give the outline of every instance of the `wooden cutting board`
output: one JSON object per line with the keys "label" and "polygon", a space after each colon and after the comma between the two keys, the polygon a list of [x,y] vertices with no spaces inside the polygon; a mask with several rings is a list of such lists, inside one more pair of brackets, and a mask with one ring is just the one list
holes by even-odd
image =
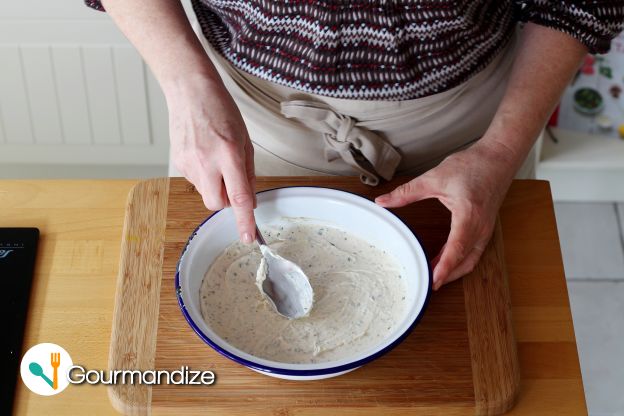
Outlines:
{"label": "wooden cutting board", "polygon": [[[208,414],[231,415],[386,414],[502,414],[513,406],[519,385],[519,368],[511,321],[511,306],[503,254],[501,229],[498,222],[494,236],[474,272],[433,294],[424,318],[406,340],[385,356],[350,373],[333,379],[304,382],[275,379],[256,373],[221,356],[200,340],[187,324],[178,307],[174,289],[175,267],[186,240],[195,227],[209,215],[193,186],[183,179],[153,179],[139,183],[129,195],[125,221],[109,360],[110,369],[179,369],[183,365],[195,370],[213,370],[218,377],[214,386],[136,385],[110,386],[109,395],[115,408],[125,414]],[[429,258],[433,258],[446,240],[450,223],[449,212],[435,200],[427,200],[393,211],[402,218],[419,237]],[[258,177],[257,190],[296,185],[324,186],[354,192],[371,199],[392,189],[407,179],[401,179],[373,188],[361,184],[357,178],[333,177]]]}

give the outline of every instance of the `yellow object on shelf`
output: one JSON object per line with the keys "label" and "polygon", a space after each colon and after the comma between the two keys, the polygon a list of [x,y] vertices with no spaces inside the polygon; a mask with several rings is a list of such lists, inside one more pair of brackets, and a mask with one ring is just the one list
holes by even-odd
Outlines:
{"label": "yellow object on shelf", "polygon": [[621,139],[624,139],[624,124],[620,124],[618,127],[618,132]]}

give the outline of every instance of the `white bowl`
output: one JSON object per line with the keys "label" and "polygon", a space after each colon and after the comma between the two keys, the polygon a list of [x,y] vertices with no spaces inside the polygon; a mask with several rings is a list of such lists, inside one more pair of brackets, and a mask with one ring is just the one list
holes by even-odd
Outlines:
{"label": "white bowl", "polygon": [[229,344],[210,328],[201,315],[199,293],[203,277],[213,262],[224,249],[238,239],[234,215],[230,207],[216,212],[201,224],[191,235],[178,263],[175,285],[181,311],[192,328],[204,341],[219,353],[251,369],[267,375],[286,379],[309,380],[333,377],[353,370],[385,354],[401,342],[411,331],[421,319],[431,293],[432,280],[430,268],[421,244],[410,229],[396,216],[389,211],[362,197],[348,192],[318,187],[287,187],[259,192],[257,196],[258,204],[255,214],[258,223],[276,223],[285,217],[307,217],[318,223],[336,227],[361,238],[393,255],[403,267],[407,288],[405,313],[393,332],[373,348],[335,361],[310,364],[283,363],[256,357]]}

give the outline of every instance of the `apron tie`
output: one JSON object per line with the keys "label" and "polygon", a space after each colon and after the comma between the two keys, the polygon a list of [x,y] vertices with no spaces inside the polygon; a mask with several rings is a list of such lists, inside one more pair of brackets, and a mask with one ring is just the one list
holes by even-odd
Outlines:
{"label": "apron tie", "polygon": [[348,164],[360,172],[360,179],[365,184],[374,186],[379,183],[378,175],[387,180],[391,180],[401,159],[399,152],[379,135],[357,124],[353,118],[336,112],[330,107],[325,104],[306,100],[294,100],[281,102],[281,112],[285,117],[296,119],[308,127],[323,134],[325,145],[325,158],[330,162],[340,157]]}

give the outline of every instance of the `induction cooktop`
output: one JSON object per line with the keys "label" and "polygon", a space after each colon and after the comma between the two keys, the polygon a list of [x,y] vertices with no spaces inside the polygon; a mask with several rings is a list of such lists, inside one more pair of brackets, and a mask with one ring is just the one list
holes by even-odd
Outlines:
{"label": "induction cooktop", "polygon": [[8,323],[8,328],[4,327],[6,332],[1,338],[0,342],[5,369],[0,377],[0,404],[0,414],[12,414],[13,403],[16,388],[21,357],[24,334],[34,270],[39,232],[37,228],[0,228],[0,278],[3,288],[3,300],[7,302],[7,308],[8,314],[3,321]]}

